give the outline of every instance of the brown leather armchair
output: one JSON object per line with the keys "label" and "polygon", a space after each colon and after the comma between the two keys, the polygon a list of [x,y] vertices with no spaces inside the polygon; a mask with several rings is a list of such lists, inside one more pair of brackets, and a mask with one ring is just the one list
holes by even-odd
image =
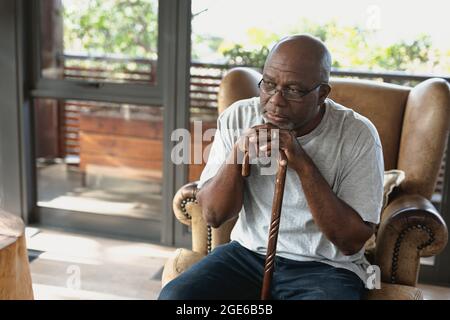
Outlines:
{"label": "brown leather armchair", "polygon": [[[330,97],[335,101],[353,109],[370,119],[378,130],[383,147],[386,170],[399,169],[405,171],[405,179],[392,197],[383,211],[376,237],[376,247],[368,259],[381,268],[381,289],[369,291],[367,299],[422,299],[422,293],[416,286],[419,272],[420,258],[436,255],[444,249],[447,243],[448,235],[447,227],[430,200],[436,181],[448,133],[450,117],[450,96],[448,84],[443,79],[429,79],[413,88],[370,81],[335,79],[331,81],[332,91]],[[228,242],[235,221],[229,221],[217,229],[207,226],[203,219],[201,209],[196,200],[197,184],[193,182],[186,185],[179,190],[173,201],[174,212],[179,221],[192,227],[192,250],[178,249],[173,257],[167,261],[163,274],[163,285],[185,270],[191,265],[206,255],[217,245]],[[237,68],[230,71],[222,80],[219,92],[219,113],[236,100],[259,95],[257,84],[261,77],[259,73],[247,68]]]}

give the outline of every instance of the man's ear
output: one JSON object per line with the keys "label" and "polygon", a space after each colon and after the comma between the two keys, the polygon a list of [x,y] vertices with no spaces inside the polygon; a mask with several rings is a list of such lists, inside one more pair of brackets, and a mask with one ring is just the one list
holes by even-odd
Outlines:
{"label": "man's ear", "polygon": [[331,91],[331,86],[328,84],[322,84],[319,89],[319,104],[317,105],[322,105],[327,97]]}

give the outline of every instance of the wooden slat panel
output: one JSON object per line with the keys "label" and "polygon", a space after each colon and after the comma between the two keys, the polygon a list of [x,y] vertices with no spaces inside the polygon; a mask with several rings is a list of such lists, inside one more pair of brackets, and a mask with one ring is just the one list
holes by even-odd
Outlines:
{"label": "wooden slat panel", "polygon": [[85,169],[87,165],[92,164],[106,166],[115,167],[119,168],[115,170],[123,169],[127,167],[137,169],[147,169],[157,171],[162,171],[162,161],[151,161],[136,159],[127,158],[102,154],[98,154],[86,152],[82,152],[80,155],[80,165],[82,169]]}
{"label": "wooden slat panel", "polygon": [[216,95],[217,97],[218,92],[218,88],[216,91],[215,88],[211,88],[211,90],[205,90],[207,89],[202,90],[198,90],[192,89],[190,91],[192,97],[195,94],[199,94]]}
{"label": "wooden slat panel", "polygon": [[216,99],[206,98],[202,98],[196,97],[191,99],[191,104],[193,104],[195,102],[206,102],[212,104],[217,104],[217,103]]}
{"label": "wooden slat panel", "polygon": [[114,81],[129,82],[133,82],[146,84],[151,82],[151,80],[150,79],[128,78],[116,77],[106,76],[86,75],[65,75],[66,80],[67,79],[84,79],[105,80]]}
{"label": "wooden slat panel", "polygon": [[134,138],[91,133],[80,132],[80,149],[81,153],[87,152],[93,154],[99,154],[150,161],[162,161],[163,148],[162,145],[162,140],[149,140],[138,138]]}
{"label": "wooden slat panel", "polygon": [[220,83],[218,83],[212,82],[214,83],[208,82],[203,82],[191,81],[190,83],[191,87],[219,87]]}
{"label": "wooden slat panel", "polygon": [[106,165],[99,165],[89,162],[87,166],[80,165],[80,167],[86,174],[102,175],[110,177],[124,178],[131,179],[150,180],[159,182],[162,181],[162,171],[158,170],[144,169],[128,167],[124,167],[120,168],[115,167]]}
{"label": "wooden slat panel", "polygon": [[[113,71],[105,69],[99,68],[91,68],[73,67],[69,67],[65,66],[67,67],[64,67],[65,72],[67,70],[72,71],[68,73],[72,73],[73,70],[74,71],[78,72],[80,71],[85,73],[89,72],[90,73],[96,73],[94,72],[102,73],[106,73],[110,74],[112,72],[119,72],[117,71]],[[134,74],[138,75],[149,76],[151,71],[150,70],[146,71],[135,71],[125,70],[120,72],[120,73],[125,74]]]}
{"label": "wooden slat panel", "polygon": [[205,165],[203,164],[199,165],[189,165],[188,176],[188,181],[190,182],[199,180]]}
{"label": "wooden slat panel", "polygon": [[64,131],[71,132],[79,132],[79,125],[71,124],[64,124],[65,128],[64,127]]}
{"label": "wooden slat panel", "polygon": [[216,80],[221,81],[222,77],[222,76],[203,75],[201,75],[191,74],[190,78],[193,79],[201,79]]}
{"label": "wooden slat panel", "polygon": [[96,116],[82,115],[80,118],[80,125],[83,131],[86,132],[103,133],[112,134],[120,136],[135,137],[154,139],[158,139],[159,140],[163,138],[163,125],[162,121],[157,122],[145,120],[133,120],[127,121],[122,118],[102,117]]}
{"label": "wooden slat panel", "polygon": [[[213,141],[205,141],[201,140],[201,143],[198,139],[200,138],[194,136],[194,127],[191,123],[191,128],[190,128],[192,136],[191,143],[191,155],[190,159],[191,163],[194,163],[194,152],[199,148],[201,148],[202,162],[201,164],[190,164],[188,168],[188,181],[194,181],[199,180],[201,174],[206,164],[205,159],[207,160],[209,153],[205,155],[206,158],[203,158],[203,155],[206,149]],[[216,122],[208,122],[204,121],[202,124],[202,136],[205,131],[209,129],[216,128]]]}

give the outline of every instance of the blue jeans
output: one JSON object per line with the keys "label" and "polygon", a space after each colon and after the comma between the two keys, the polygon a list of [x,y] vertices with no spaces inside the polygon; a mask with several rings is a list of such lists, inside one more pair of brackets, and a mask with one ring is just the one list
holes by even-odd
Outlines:
{"label": "blue jeans", "polygon": [[[211,299],[223,300],[227,299],[242,300],[248,299],[253,300],[260,299],[265,257],[246,249],[237,242],[232,242],[215,248],[208,256],[201,260],[165,286],[160,293],[159,300],[195,300],[200,299],[204,300]],[[364,285],[360,278],[352,272],[341,268],[336,268],[326,264],[317,262],[301,262],[280,257],[276,257],[271,290],[271,299],[310,300],[348,299],[355,300],[361,299],[365,291]]]}

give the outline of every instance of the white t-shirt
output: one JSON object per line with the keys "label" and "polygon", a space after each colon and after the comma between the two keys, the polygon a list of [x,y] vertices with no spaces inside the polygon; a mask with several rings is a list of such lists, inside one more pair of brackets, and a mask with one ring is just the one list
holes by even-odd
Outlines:
{"label": "white t-shirt", "polygon": [[[374,125],[368,119],[351,110],[327,98],[324,116],[318,126],[308,134],[297,138],[303,148],[313,161],[335,194],[353,208],[366,221],[378,224],[382,205],[384,167],[381,143]],[[364,282],[367,278],[366,269],[369,265],[364,256],[364,248],[354,255],[346,256],[320,231],[313,218],[303,192],[300,180],[296,172],[288,168],[286,178],[276,254],[286,258],[301,261],[315,261],[350,270],[356,273]],[[237,241],[243,246],[255,252],[265,255],[267,247],[275,180],[275,175],[260,174],[262,167],[255,163],[251,167],[251,175],[245,179],[243,205],[230,239]],[[235,102],[218,117],[217,129],[207,164],[201,175],[199,187],[216,175],[238,138],[248,128],[264,123],[258,97]]]}

